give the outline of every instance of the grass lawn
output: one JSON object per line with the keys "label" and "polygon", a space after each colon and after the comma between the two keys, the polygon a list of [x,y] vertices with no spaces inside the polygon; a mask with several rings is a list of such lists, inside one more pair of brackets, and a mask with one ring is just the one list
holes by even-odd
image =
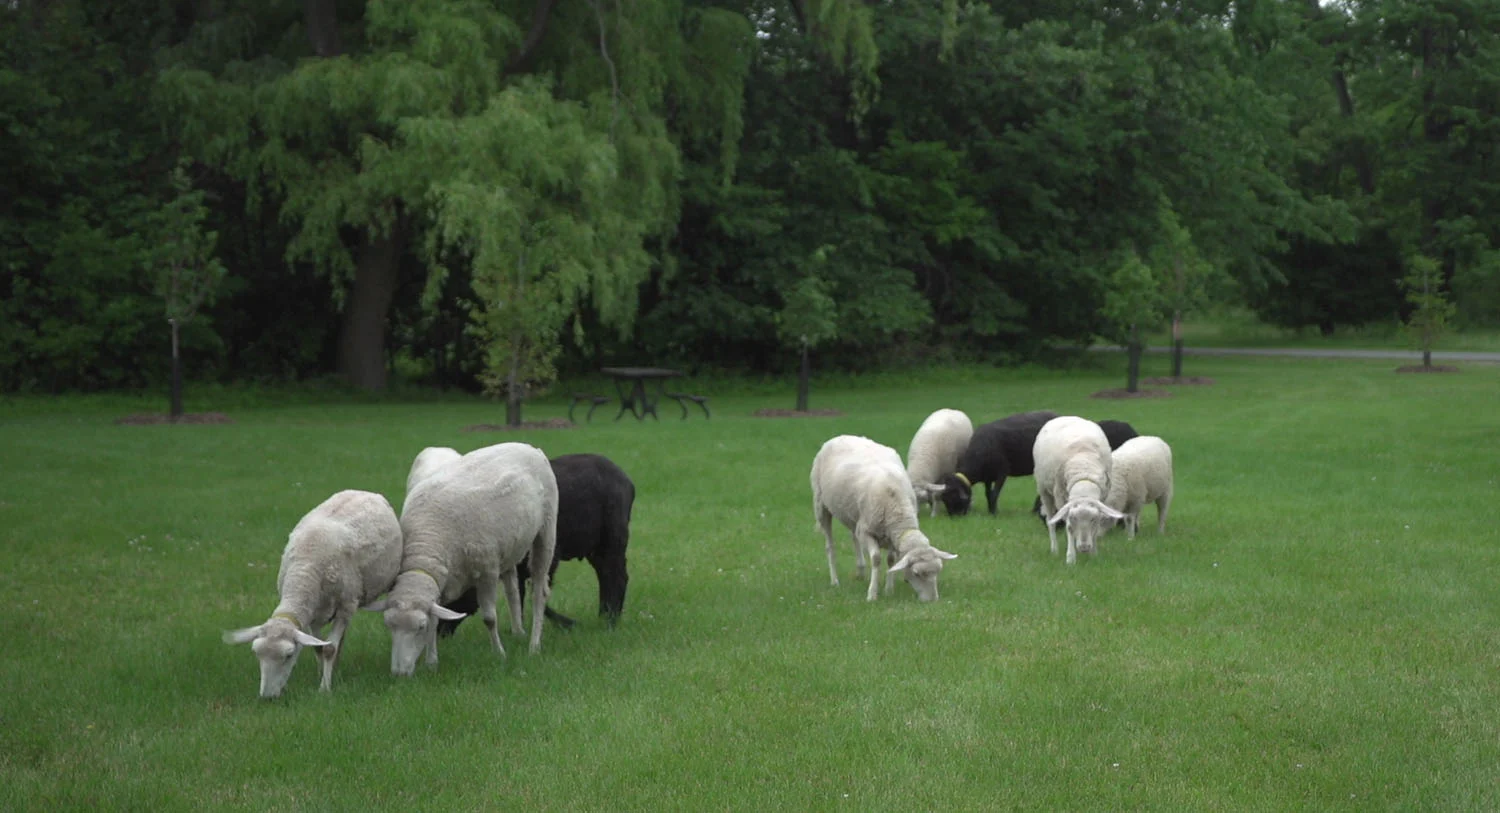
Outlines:
{"label": "grass lawn", "polygon": [[[1086,396],[1123,383],[1123,358],[1108,356],[1099,370],[943,370],[905,386],[894,375],[814,389],[814,406],[844,409],[844,417],[772,420],[749,417],[754,408],[791,406],[792,392],[714,396],[712,420],[624,421],[514,434],[462,432],[502,411],[481,400],[189,400],[189,409],[229,411],[233,425],[116,427],[114,417],[163,405],[124,397],[0,401],[0,805],[9,810],[116,809],[977,810],[1052,807],[1073,810],[1492,810],[1500,808],[1500,532],[1496,532],[1500,369],[1472,364],[1456,375],[1394,375],[1391,362],[1192,358],[1188,373],[1218,380],[1159,400],[1099,401]],[[263,621],[274,607],[276,566],[287,534],[302,514],[339,488],[378,490],[399,505],[409,461],[426,444],[468,449],[513,439],[533,442],[550,454],[597,451],[620,463],[638,484],[625,617],[614,631],[596,619],[593,572],[581,561],[562,564],[553,603],[583,622],[569,633],[549,627],[536,657],[506,632],[509,661],[499,660],[475,621],[441,644],[441,666],[401,681],[389,676],[389,639],[377,614],[360,614],[328,695],[317,693],[317,661],[305,652],[281,700],[259,701],[254,655],[220,641],[220,631]],[[838,529],[843,587],[831,588],[811,509],[807,470],[820,443],[839,432],[869,435],[902,452],[925,415],[939,407],[963,408],[977,423],[1033,407],[1128,421],[1174,445],[1178,491],[1165,537],[1148,507],[1136,542],[1116,531],[1072,569],[1049,553],[1028,477],[1006,486],[999,516],[922,519],[936,546],[960,555],[942,571],[940,602],[921,605],[904,584],[872,605],[854,579],[848,532]],[[563,414],[555,400],[530,408],[529,420]]]}
{"label": "grass lawn", "polygon": [[[1232,309],[1217,313],[1195,315],[1185,320],[1182,328],[1186,346],[1246,348],[1279,347],[1314,349],[1371,349],[1415,351],[1415,346],[1395,323],[1355,327],[1339,326],[1330,336],[1324,336],[1315,328],[1290,329],[1264,323],[1248,310]],[[1489,329],[1453,330],[1444,334],[1433,349],[1437,351],[1465,351],[1500,352],[1500,331]],[[1151,334],[1147,340],[1150,345],[1170,345],[1170,329],[1162,329]]]}

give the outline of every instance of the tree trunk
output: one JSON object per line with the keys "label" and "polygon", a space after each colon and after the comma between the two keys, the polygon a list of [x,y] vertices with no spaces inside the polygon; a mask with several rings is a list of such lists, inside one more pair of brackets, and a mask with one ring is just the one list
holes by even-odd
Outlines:
{"label": "tree trunk", "polygon": [[385,361],[385,343],[388,313],[396,286],[401,255],[404,249],[404,223],[399,218],[385,235],[375,235],[368,232],[359,252],[354,280],[346,300],[338,347],[338,371],[353,387],[373,391],[383,390],[387,384],[387,369]]}
{"label": "tree trunk", "polygon": [[506,403],[506,425],[512,427],[520,427],[522,419],[522,400],[521,383],[519,377],[520,357],[521,351],[519,342],[513,342],[510,368],[507,374],[505,399]]}
{"label": "tree trunk", "polygon": [[1425,347],[1422,354],[1423,358],[1423,367],[1432,367],[1431,354],[1431,350]]}
{"label": "tree trunk", "polygon": [[1182,375],[1183,357],[1183,348],[1184,342],[1182,337],[1181,316],[1181,310],[1174,311],[1172,329],[1173,348],[1172,353],[1172,377],[1181,379]]}
{"label": "tree trunk", "polygon": [[304,20],[312,48],[317,55],[325,58],[339,56],[342,52],[341,40],[337,15],[337,0],[306,0],[304,6]]}
{"label": "tree trunk", "polygon": [[1140,364],[1142,350],[1137,326],[1133,323],[1130,330],[1130,336],[1128,348],[1127,392],[1133,393],[1138,392]]}
{"label": "tree trunk", "polygon": [[795,409],[801,412],[808,411],[810,370],[810,360],[807,343],[803,342],[801,348],[801,353]]}
{"label": "tree trunk", "polygon": [[182,380],[179,349],[179,328],[178,319],[168,319],[171,326],[171,372],[169,406],[169,420],[174,423],[179,421],[183,413],[182,392]]}

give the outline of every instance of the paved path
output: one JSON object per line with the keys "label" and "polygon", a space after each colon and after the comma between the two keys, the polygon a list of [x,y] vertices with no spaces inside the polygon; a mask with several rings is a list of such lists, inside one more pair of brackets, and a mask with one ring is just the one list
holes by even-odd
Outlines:
{"label": "paved path", "polygon": [[[1401,360],[1419,364],[1421,360],[1421,352],[1405,350],[1274,348],[1222,348],[1196,347],[1188,345],[1183,348],[1184,355],[1215,356],[1270,356],[1316,358],[1375,359]],[[1500,363],[1500,352],[1442,351],[1433,351],[1431,360],[1435,363],[1468,362]],[[1170,354],[1172,348],[1168,346],[1147,346],[1146,351],[1150,353]],[[1123,351],[1124,347],[1107,345],[1094,345],[1089,349],[1118,352]]]}

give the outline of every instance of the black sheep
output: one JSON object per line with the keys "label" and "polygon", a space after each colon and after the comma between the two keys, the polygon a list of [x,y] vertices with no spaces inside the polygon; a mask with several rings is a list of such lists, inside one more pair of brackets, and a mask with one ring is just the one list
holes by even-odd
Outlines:
{"label": "black sheep", "polygon": [[954,474],[946,474],[938,481],[945,487],[940,496],[950,516],[967,514],[971,504],[973,486],[984,483],[989,512],[995,514],[999,496],[1007,477],[1032,475],[1034,471],[1033,447],[1037,434],[1046,422],[1058,416],[1056,412],[1043,410],[1016,414],[977,427],[966,450],[961,454]]}
{"label": "black sheep", "polygon": [[[595,571],[599,586],[600,612],[612,625],[623,612],[627,583],[626,552],[635,487],[624,471],[606,457],[592,454],[562,455],[550,460],[558,484],[559,500],[556,545],[549,582],[561,560],[587,559]],[[477,610],[477,594],[471,589],[447,605],[450,609],[471,614]],[[565,628],[576,622],[548,607],[546,616]],[[517,566],[522,599],[529,573],[527,560]],[[451,635],[461,621],[439,621],[439,636]]]}
{"label": "black sheep", "polygon": [[[1119,448],[1122,444],[1131,439],[1140,435],[1128,422],[1113,420],[1105,420],[1098,423],[1104,433],[1112,451]],[[1041,518],[1041,506],[1039,495],[1035,500],[1032,511]]]}

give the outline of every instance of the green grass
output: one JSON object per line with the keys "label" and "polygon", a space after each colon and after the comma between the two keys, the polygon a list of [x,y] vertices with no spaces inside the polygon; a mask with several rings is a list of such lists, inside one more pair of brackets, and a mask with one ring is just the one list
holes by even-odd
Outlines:
{"label": "green grass", "polygon": [[[1338,326],[1332,335],[1324,336],[1315,328],[1284,328],[1262,322],[1251,312],[1241,309],[1230,309],[1220,312],[1193,316],[1183,322],[1183,336],[1186,345],[1201,347],[1262,348],[1281,347],[1315,349],[1369,349],[1414,350],[1414,345],[1395,323],[1366,325],[1357,327]],[[1454,330],[1444,334],[1434,349],[1438,351],[1463,351],[1500,352],[1500,331],[1489,329]],[[1170,330],[1165,328],[1152,333],[1147,340],[1152,345],[1170,345]]]}
{"label": "green grass", "polygon": [[[843,408],[845,417],[770,421],[748,417],[755,407],[790,405],[791,394],[715,396],[713,421],[608,422],[563,431],[469,434],[462,427],[497,420],[494,404],[449,397],[419,403],[190,399],[190,409],[231,408],[234,425],[126,428],[112,418],[161,405],[127,397],[10,401],[0,406],[0,799],[6,809],[233,809],[986,810],[1012,808],[1214,810],[1491,810],[1500,807],[1500,601],[1496,516],[1499,369],[1475,365],[1448,376],[1395,376],[1389,363],[1194,358],[1191,372],[1218,380],[1163,400],[1095,401],[1087,394],[1122,383],[1120,357],[1096,371],[941,371],[903,386],[885,377],[814,390],[814,406]],[[551,455],[592,450],[616,459],[638,483],[626,617],[613,632],[593,617],[594,579],[584,563],[563,564],[553,601],[584,622],[567,634],[549,627],[538,656],[507,634],[508,662],[497,659],[476,622],[442,644],[440,668],[400,682],[388,674],[389,640],[377,615],[360,615],[329,695],[318,694],[316,660],[305,654],[282,700],[260,702],[252,653],[220,643],[220,631],[262,621],[274,607],[276,563],[287,533],[302,514],[338,488],[376,489],[399,503],[409,460],[425,444],[471,449],[508,439],[535,442]],[[1072,569],[1049,554],[1043,526],[1026,514],[1035,490],[1029,477],[1006,487],[999,516],[922,519],[935,544],[960,555],[943,570],[941,602],[920,605],[906,586],[870,605],[851,578],[831,589],[811,510],[806,471],[820,443],[838,432],[865,434],[904,450],[912,432],[933,408],[961,407],[978,422],[1033,407],[1125,420],[1174,444],[1178,494],[1165,537],[1148,507],[1141,538],[1128,543],[1117,533]],[[840,528],[840,572],[851,575],[854,556]],[[531,409],[528,419],[562,414],[556,398]]]}

